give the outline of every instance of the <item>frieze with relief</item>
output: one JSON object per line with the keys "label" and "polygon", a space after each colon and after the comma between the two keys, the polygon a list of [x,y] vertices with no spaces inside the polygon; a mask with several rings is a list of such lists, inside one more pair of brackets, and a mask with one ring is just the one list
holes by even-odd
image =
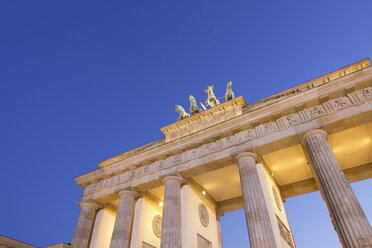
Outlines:
{"label": "frieze with relief", "polygon": [[292,113],[294,114],[287,115],[285,118],[287,122],[290,126],[295,125],[301,122],[301,119],[299,114],[297,113]]}
{"label": "frieze with relief", "polygon": [[145,170],[143,167],[114,176],[110,179],[106,179],[97,183],[91,184],[85,187],[84,196],[116,185],[125,183],[139,176],[145,176],[176,165],[187,162],[193,159],[213,153],[232,146],[237,145],[258,138],[262,137],[272,132],[288,128],[289,127],[303,123],[330,113],[339,110],[355,105],[357,105],[365,101],[372,99],[372,87],[368,87],[349,94],[345,96],[329,100],[326,103],[334,107],[325,109],[322,104],[316,105],[282,117],[280,117],[284,122],[284,126],[279,128],[274,122],[265,123],[253,128],[242,131],[231,136],[220,139],[200,146],[184,153],[172,156],[165,159],[156,161],[146,166],[150,169]]}
{"label": "frieze with relief", "polygon": [[169,125],[160,130],[165,134],[166,138],[166,142],[169,142],[199,131],[238,116],[242,114],[242,108],[246,105],[245,101],[243,97],[239,96],[220,104],[213,106],[212,107],[194,115],[181,119],[177,122]]}
{"label": "frieze with relief", "polygon": [[319,117],[326,113],[326,112],[323,106],[321,105],[316,105],[314,106],[309,109],[311,117],[314,118]]}
{"label": "frieze with relief", "polygon": [[333,100],[331,100],[333,106],[336,110],[344,108],[351,105],[351,100],[350,102],[349,98],[345,97],[341,97],[337,98]]}
{"label": "frieze with relief", "polygon": [[257,137],[256,130],[254,129],[250,129],[240,132],[242,137],[242,142],[248,141],[253,139]]}
{"label": "frieze with relief", "polygon": [[265,124],[264,125],[264,133],[266,134],[277,131],[278,129],[278,127],[276,123],[274,122],[270,122]]}
{"label": "frieze with relief", "polygon": [[365,100],[372,99],[372,87],[368,87],[366,88],[365,88],[361,90],[361,94]]}
{"label": "frieze with relief", "polygon": [[202,155],[202,149],[196,148],[189,151],[189,159],[191,160],[197,158]]}

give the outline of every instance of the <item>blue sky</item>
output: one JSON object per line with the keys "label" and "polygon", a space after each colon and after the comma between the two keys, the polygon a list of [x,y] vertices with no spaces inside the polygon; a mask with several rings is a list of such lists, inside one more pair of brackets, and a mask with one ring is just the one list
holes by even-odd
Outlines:
{"label": "blue sky", "polygon": [[[74,177],[98,168],[97,162],[163,137],[160,128],[177,120],[174,104],[188,105],[188,95],[193,94],[198,101],[204,101],[206,96],[202,89],[214,82],[216,96],[223,96],[227,81],[232,79],[234,94],[243,96],[250,103],[364,58],[372,55],[371,11],[372,1],[366,1],[232,1],[130,1],[24,0],[0,0],[0,152],[1,170],[0,191],[2,202],[0,206],[0,234],[40,246],[70,241],[80,212],[78,205],[82,191],[73,181]],[[331,224],[326,207],[318,192],[286,200],[285,205],[297,247],[341,247]],[[238,211],[222,216],[222,229],[225,248],[248,247],[248,238],[243,211]],[[352,185],[370,221],[372,217],[372,200],[368,191],[372,186],[372,179]]]}

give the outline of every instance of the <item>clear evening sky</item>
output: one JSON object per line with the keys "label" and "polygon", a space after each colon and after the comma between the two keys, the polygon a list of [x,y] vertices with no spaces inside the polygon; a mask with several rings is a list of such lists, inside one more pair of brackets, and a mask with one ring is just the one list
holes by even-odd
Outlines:
{"label": "clear evening sky", "polygon": [[[250,103],[364,58],[372,56],[371,1],[294,1],[221,1],[217,0],[181,1],[116,0],[106,1],[46,0],[0,0],[0,148],[1,174],[0,234],[39,246],[71,241],[80,211],[78,205],[82,192],[72,178],[98,168],[97,163],[108,158],[163,137],[160,128],[175,121],[178,116],[174,109],[175,103],[189,108],[188,95],[193,94],[199,103],[207,98],[203,90],[213,82],[217,97],[223,97],[227,81],[232,79],[235,96],[241,95]],[[285,206],[296,244],[298,248],[341,247],[321,195],[317,192],[286,200]],[[242,210],[226,214],[221,220],[224,248],[249,247],[244,214]],[[372,179],[351,184],[371,223],[372,221]]]}

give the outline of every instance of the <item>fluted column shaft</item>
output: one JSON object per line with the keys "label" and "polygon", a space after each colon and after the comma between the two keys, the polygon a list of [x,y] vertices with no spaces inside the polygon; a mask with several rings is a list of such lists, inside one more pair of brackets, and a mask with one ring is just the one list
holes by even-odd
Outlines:
{"label": "fluted column shaft", "polygon": [[110,244],[110,248],[130,248],[130,242],[132,227],[134,211],[134,206],[136,194],[133,190],[124,190],[119,193],[120,198],[115,221],[114,228]]}
{"label": "fluted column shaft", "polygon": [[79,204],[81,208],[81,212],[73,237],[71,244],[71,248],[88,248],[92,231],[93,226],[97,210],[99,207],[99,205],[93,202],[84,202]]}
{"label": "fluted column shaft", "polygon": [[236,157],[239,169],[240,178],[243,197],[248,231],[249,235],[250,245],[251,248],[274,248],[276,247],[274,235],[271,224],[267,207],[265,202],[264,195],[259,177],[258,171],[256,165],[256,154],[249,152],[244,152]]}
{"label": "fluted column shaft", "polygon": [[361,207],[338,162],[327,140],[327,135],[325,131],[321,130],[314,130],[305,134],[303,138],[303,143],[305,144],[312,161],[311,167],[324,200],[325,200],[336,230],[343,247],[348,248],[363,247],[372,247],[372,230],[364,212]]}
{"label": "fluted column shaft", "polygon": [[181,218],[181,187],[180,187],[182,179],[177,176],[169,176],[164,179],[165,184],[164,199],[163,215],[162,220],[161,243],[160,248],[181,248],[182,246]]}

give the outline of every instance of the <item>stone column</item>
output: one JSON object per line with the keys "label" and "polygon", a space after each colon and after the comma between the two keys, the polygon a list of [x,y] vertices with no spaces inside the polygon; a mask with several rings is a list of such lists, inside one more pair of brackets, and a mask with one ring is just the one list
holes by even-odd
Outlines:
{"label": "stone column", "polygon": [[101,207],[100,206],[94,202],[90,201],[89,202],[85,202],[79,203],[79,204],[81,208],[81,212],[73,237],[71,244],[71,248],[88,248],[90,242],[90,238],[97,210]]}
{"label": "stone column", "polygon": [[237,155],[236,159],[238,164],[243,197],[248,231],[249,235],[250,245],[251,248],[275,248],[276,246],[274,235],[271,224],[267,207],[265,202],[263,190],[260,181],[256,164],[256,154],[249,152],[245,152]]}
{"label": "stone column", "polygon": [[218,212],[216,212],[216,218],[217,226],[218,242],[218,248],[223,248],[222,234],[221,229],[220,217],[224,215],[223,214]]}
{"label": "stone column", "polygon": [[333,223],[343,247],[347,248],[362,247],[372,247],[372,229],[355,195],[342,170],[327,140],[327,133],[322,130],[314,130],[307,133],[303,137],[303,143],[306,147],[311,160],[311,167],[322,196],[326,203],[332,219]]}
{"label": "stone column", "polygon": [[181,248],[182,246],[181,218],[181,187],[180,187],[182,180],[179,176],[167,176],[164,180],[165,184],[164,199],[163,215],[162,220],[161,243],[160,248]]}
{"label": "stone column", "polygon": [[135,198],[137,194],[132,190],[124,190],[119,192],[120,198],[113,232],[110,245],[110,248],[130,248],[130,241],[132,228],[134,209]]}

